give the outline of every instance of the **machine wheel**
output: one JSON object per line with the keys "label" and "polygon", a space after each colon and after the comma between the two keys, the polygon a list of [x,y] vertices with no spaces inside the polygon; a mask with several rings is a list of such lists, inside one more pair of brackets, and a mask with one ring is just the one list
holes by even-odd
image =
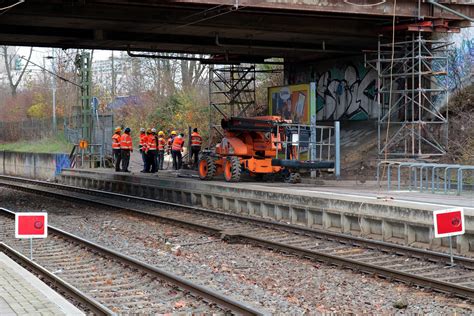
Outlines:
{"label": "machine wheel", "polygon": [[217,169],[217,167],[214,158],[208,155],[201,157],[200,161],[199,159],[198,170],[199,176],[201,180],[210,180],[215,176]]}
{"label": "machine wheel", "polygon": [[231,182],[236,182],[240,181],[241,171],[241,166],[240,161],[238,157],[232,156],[233,157],[228,157],[225,163],[224,170],[224,174],[226,181]]}
{"label": "machine wheel", "polygon": [[285,178],[285,182],[288,183],[294,184],[296,183],[300,183],[301,181],[301,177],[299,173],[289,173]]}

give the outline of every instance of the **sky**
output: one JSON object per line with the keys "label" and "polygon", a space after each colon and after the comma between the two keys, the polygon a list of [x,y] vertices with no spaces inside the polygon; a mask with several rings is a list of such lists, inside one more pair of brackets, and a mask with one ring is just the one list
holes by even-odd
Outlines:
{"label": "sky", "polygon": [[[34,47],[33,50],[32,58],[31,60],[36,63],[42,65],[43,63],[43,57],[50,56],[51,54],[52,48]],[[108,50],[94,50],[93,60],[107,60],[111,55],[112,51]],[[19,51],[19,55],[24,57],[27,58],[29,54],[30,48],[31,47],[20,47]],[[72,48],[71,50],[68,51],[72,51]]]}

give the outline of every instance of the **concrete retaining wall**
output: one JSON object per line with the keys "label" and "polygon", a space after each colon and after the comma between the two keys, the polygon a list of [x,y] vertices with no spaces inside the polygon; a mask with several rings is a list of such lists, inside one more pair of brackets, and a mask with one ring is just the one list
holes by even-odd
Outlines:
{"label": "concrete retaining wall", "polygon": [[[141,177],[119,174],[79,170],[64,170],[58,180],[65,184],[126,194],[184,204],[206,207],[241,214],[250,215],[282,221],[313,228],[318,228],[393,242],[435,250],[444,249],[449,245],[448,239],[433,239],[433,206],[422,206],[414,203],[378,200],[369,198],[319,193],[308,195],[291,192],[284,188],[274,187],[263,187],[255,188],[251,185],[242,183],[236,184],[227,184],[215,182],[205,182],[186,179],[159,177]],[[466,213],[466,235],[454,237],[458,253],[474,255],[474,214]]]}
{"label": "concrete retaining wall", "polygon": [[69,156],[66,154],[34,153],[15,152],[7,151],[0,151],[0,174],[15,176],[19,176],[28,178],[45,180],[52,179],[61,172],[62,168],[70,168]]}

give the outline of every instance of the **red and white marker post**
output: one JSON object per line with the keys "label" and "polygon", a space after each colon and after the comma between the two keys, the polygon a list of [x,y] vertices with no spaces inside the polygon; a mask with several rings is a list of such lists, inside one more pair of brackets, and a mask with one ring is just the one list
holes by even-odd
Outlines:
{"label": "red and white marker post", "polygon": [[47,238],[48,218],[48,214],[44,212],[31,212],[27,213],[15,213],[15,238],[30,238],[30,259],[33,260],[32,254],[33,250],[32,244],[33,238]]}
{"label": "red and white marker post", "polygon": [[464,212],[464,208],[454,208],[450,209],[434,211],[433,214],[434,220],[435,238],[449,237],[450,251],[451,266],[455,265],[454,264],[453,260],[452,237],[453,236],[461,235],[465,233]]}

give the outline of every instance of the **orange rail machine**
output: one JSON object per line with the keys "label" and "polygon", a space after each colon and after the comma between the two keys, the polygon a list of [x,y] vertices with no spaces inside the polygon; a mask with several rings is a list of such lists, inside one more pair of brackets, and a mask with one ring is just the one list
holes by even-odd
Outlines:
{"label": "orange rail machine", "polygon": [[[221,125],[225,132],[221,143],[217,144],[215,150],[204,152],[199,162],[199,177],[203,180],[211,180],[215,176],[223,173],[227,182],[239,182],[242,172],[247,172],[252,176],[259,178],[269,174],[282,175],[287,183],[296,183],[301,181],[300,171],[305,170],[325,169],[334,168],[334,161],[305,161],[297,160],[293,150],[295,142],[289,140],[291,133],[288,126],[291,122],[287,120],[282,120],[280,116],[262,116],[249,118],[240,118],[234,117],[222,120]],[[280,159],[281,154],[286,159]]]}

